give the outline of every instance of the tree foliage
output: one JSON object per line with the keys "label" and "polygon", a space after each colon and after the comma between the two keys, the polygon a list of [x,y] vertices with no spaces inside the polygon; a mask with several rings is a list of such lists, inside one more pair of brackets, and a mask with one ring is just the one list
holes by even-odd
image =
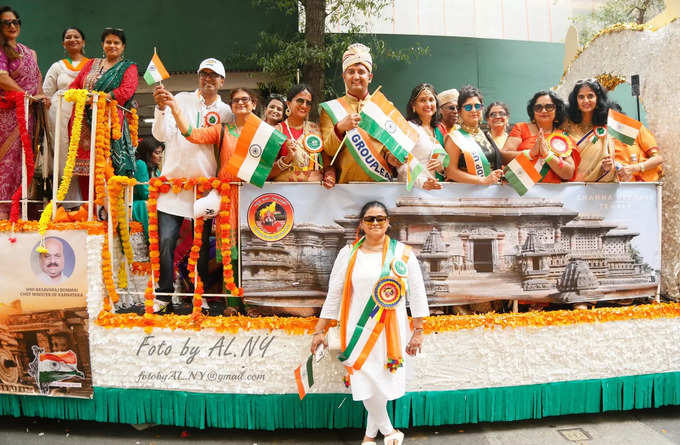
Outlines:
{"label": "tree foliage", "polygon": [[[272,79],[268,84],[261,86],[264,91],[272,91],[285,92],[296,80],[296,75],[299,71],[301,80],[311,85],[315,98],[315,102],[340,95],[335,89],[332,82],[325,82],[325,72],[337,69],[339,78],[342,54],[350,43],[359,42],[366,44],[371,48],[374,61],[387,59],[407,62],[414,58],[428,53],[430,49],[420,47],[404,49],[391,49],[374,34],[358,34],[367,28],[371,17],[379,17],[382,9],[391,4],[390,0],[252,0],[256,7],[267,8],[275,8],[283,15],[299,17],[300,28],[305,31],[292,36],[274,32],[260,32],[256,53],[249,56],[250,60],[263,71],[270,74]],[[344,29],[343,33],[329,33],[328,29]]]}
{"label": "tree foliage", "polygon": [[603,29],[618,23],[630,23],[643,24],[660,12],[664,7],[664,0],[609,0],[591,13],[570,18],[572,22],[579,31],[579,41],[583,44],[591,40],[593,36]]}

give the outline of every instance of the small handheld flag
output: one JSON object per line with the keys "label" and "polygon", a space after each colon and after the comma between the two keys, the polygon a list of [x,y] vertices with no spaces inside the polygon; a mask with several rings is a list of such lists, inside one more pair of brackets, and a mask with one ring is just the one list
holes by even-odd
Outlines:
{"label": "small handheld flag", "polygon": [[295,369],[294,374],[298,391],[299,396],[301,400],[305,397],[314,383],[313,370],[313,358],[314,356],[310,354],[306,362],[302,364]]}
{"label": "small handheld flag", "polygon": [[523,195],[538,182],[541,180],[541,174],[536,169],[531,160],[521,153],[512,160],[507,166],[504,175],[506,179],[509,183],[517,192],[521,196]]}
{"label": "small handheld flag", "polygon": [[154,53],[152,58],[143,77],[147,84],[151,85],[155,83],[160,82],[170,77],[170,76],[154,49]]}
{"label": "small handheld flag", "polygon": [[627,145],[632,145],[639,134],[640,128],[643,125],[638,121],[614,110],[610,109],[608,115],[607,124],[609,136]]}

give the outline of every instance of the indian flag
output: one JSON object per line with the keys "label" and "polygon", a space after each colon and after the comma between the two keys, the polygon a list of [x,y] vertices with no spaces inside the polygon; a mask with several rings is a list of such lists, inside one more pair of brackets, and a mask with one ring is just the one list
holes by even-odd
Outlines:
{"label": "indian flag", "polygon": [[407,176],[406,187],[407,191],[411,191],[418,177],[426,169],[410,152],[407,156]]}
{"label": "indian flag", "polygon": [[383,144],[400,162],[404,162],[418,140],[418,135],[415,129],[412,128],[401,114],[387,98],[379,90],[370,97],[369,102],[366,102],[361,110],[361,121],[359,126],[366,131],[369,135]]}
{"label": "indian flag", "polygon": [[40,383],[48,383],[62,380],[73,377],[77,377],[84,378],[84,374],[77,369],[77,358],[75,353],[71,350],[64,352],[41,353],[39,356],[38,370]]}
{"label": "indian flag", "polygon": [[169,73],[168,73],[160,59],[154,50],[154,54],[151,60],[143,77],[147,84],[150,85],[161,81],[170,77]]}
{"label": "indian flag", "polygon": [[508,164],[504,175],[509,183],[517,192],[521,196],[525,194],[529,189],[542,179],[541,175],[536,169],[533,163],[529,160],[527,156],[523,154],[519,154]]}
{"label": "indian flag", "polygon": [[310,355],[306,362],[302,364],[295,369],[294,373],[299,396],[301,400],[305,397],[311,387],[314,383],[313,372],[313,355]]}
{"label": "indian flag", "polygon": [[642,123],[614,110],[610,109],[609,111],[607,123],[608,130],[608,134],[612,137],[627,145],[632,145],[637,137]]}
{"label": "indian flag", "polygon": [[234,153],[230,156],[227,169],[232,174],[237,176],[241,179],[259,187],[263,186],[272,168],[278,154],[287,137],[254,115],[250,114],[240,133]]}

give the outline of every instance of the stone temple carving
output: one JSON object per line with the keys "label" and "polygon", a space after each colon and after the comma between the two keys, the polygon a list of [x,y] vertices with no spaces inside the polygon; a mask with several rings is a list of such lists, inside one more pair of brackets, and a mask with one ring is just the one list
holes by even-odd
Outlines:
{"label": "stone temple carving", "polygon": [[[504,299],[543,302],[574,302],[655,297],[658,285],[657,273],[640,261],[629,243],[639,234],[604,220],[602,216],[582,215],[565,208],[562,203],[545,199],[507,198],[465,198],[431,201],[416,197],[403,197],[390,209],[391,235],[413,247],[421,263],[430,306],[443,306]],[[242,226],[242,271],[247,303],[263,307],[271,307],[273,313],[316,314],[325,297],[328,278],[336,255],[340,248],[354,239],[359,215],[350,213],[326,225],[296,224],[289,235],[278,243],[268,243],[255,238],[246,226]]]}

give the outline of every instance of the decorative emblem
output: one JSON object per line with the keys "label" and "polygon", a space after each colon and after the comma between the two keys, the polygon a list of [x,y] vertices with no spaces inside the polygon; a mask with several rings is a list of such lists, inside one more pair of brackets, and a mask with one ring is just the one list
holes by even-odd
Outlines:
{"label": "decorative emblem", "polygon": [[254,144],[250,146],[248,151],[251,157],[258,158],[262,155],[262,149],[259,144]]}
{"label": "decorative emblem", "polygon": [[408,273],[408,269],[407,265],[403,260],[399,258],[394,258],[391,264],[391,269],[392,271],[397,277],[404,278],[406,277]]}
{"label": "decorative emblem", "polygon": [[375,286],[372,297],[376,304],[384,308],[391,308],[397,305],[401,299],[402,295],[402,285],[399,280],[393,277],[387,277],[378,281]]}
{"label": "decorative emblem", "polygon": [[574,147],[572,140],[562,132],[557,131],[549,135],[546,140],[551,151],[560,157],[568,157],[571,153]]}
{"label": "decorative emblem", "polygon": [[248,225],[254,235],[263,241],[272,242],[280,240],[288,234],[293,227],[294,213],[293,208],[289,200],[278,194],[268,193],[259,196],[252,201],[248,208]]}
{"label": "decorative emblem", "polygon": [[219,114],[214,111],[212,111],[207,113],[204,117],[204,125],[207,126],[217,125],[221,123],[221,119]]}
{"label": "decorative emblem", "polygon": [[320,137],[313,134],[309,134],[304,140],[304,146],[307,151],[311,153],[317,153],[323,151],[322,141]]}
{"label": "decorative emblem", "polygon": [[395,123],[391,120],[387,120],[384,125],[385,130],[389,133],[394,133],[397,129],[397,127]]}
{"label": "decorative emblem", "polygon": [[597,126],[593,128],[594,133],[600,138],[605,137],[607,133],[607,131],[606,127],[602,126]]}

